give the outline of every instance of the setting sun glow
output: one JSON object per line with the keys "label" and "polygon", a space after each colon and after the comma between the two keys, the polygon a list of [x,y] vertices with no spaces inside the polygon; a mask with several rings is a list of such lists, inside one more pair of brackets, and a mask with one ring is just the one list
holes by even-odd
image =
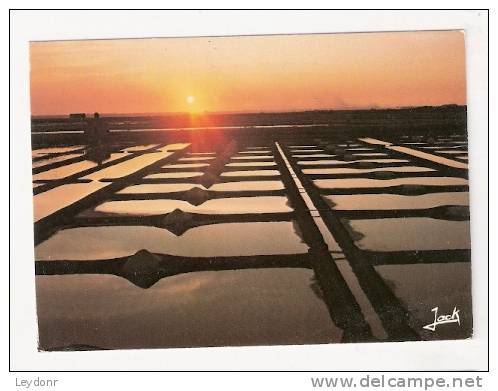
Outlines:
{"label": "setting sun glow", "polygon": [[33,115],[64,114],[74,112],[133,113],[186,112],[245,112],[392,107],[466,103],[464,34],[458,31],[345,34],[325,34],[264,36],[136,39],[36,42],[30,43],[31,77],[31,102]]}

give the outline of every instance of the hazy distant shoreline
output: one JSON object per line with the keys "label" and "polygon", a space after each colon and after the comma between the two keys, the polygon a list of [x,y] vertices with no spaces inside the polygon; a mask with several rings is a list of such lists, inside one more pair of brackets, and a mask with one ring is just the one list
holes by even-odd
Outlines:
{"label": "hazy distant shoreline", "polygon": [[[414,106],[392,107],[375,107],[353,108],[345,108],[311,109],[284,110],[254,111],[219,111],[211,112],[207,111],[198,113],[195,115],[248,115],[271,114],[282,114],[315,113],[321,113],[332,112],[336,113],[345,112],[385,111],[402,110],[406,110],[429,109],[427,108],[438,109],[452,107],[466,108],[466,105],[452,104],[444,104],[442,105],[430,105]],[[191,114],[187,112],[138,112],[136,113],[99,113],[104,117],[163,117],[183,115],[184,116],[190,116]],[[63,114],[32,115],[31,119],[45,119],[68,118],[70,113]],[[93,112],[89,112],[85,115],[90,116],[94,113]]]}
{"label": "hazy distant shoreline", "polygon": [[[200,134],[204,137],[212,137],[227,136],[240,139],[258,139],[281,136],[293,132],[304,132],[311,137],[319,137],[330,132],[354,134],[358,136],[365,135],[386,135],[399,133],[414,134],[434,134],[465,133],[467,129],[467,113],[466,106],[447,105],[434,107],[429,106],[399,109],[340,110],[292,112],[280,113],[224,114],[175,114],[152,116],[129,116],[102,117],[111,133],[111,142],[163,142],[181,141]],[[32,142],[33,146],[85,144],[84,132],[86,120],[71,119],[67,116],[55,118],[33,118],[31,122]]]}

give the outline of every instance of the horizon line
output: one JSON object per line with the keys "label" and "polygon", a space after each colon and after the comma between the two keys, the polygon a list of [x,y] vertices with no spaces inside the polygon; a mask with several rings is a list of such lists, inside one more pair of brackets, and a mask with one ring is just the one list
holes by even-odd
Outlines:
{"label": "horizon line", "polygon": [[[438,107],[453,106],[464,107],[468,104],[446,103],[445,104],[435,105],[400,106],[393,106],[379,107],[375,106],[365,107],[359,107],[355,108],[351,107],[339,108],[326,108],[283,110],[262,110],[258,111],[254,110],[242,111],[204,111],[193,113],[187,111],[175,112],[135,112],[121,113],[117,112],[113,113],[97,112],[102,116],[147,116],[170,115],[219,115],[242,114],[257,114],[298,113],[324,111],[356,111],[379,110],[397,110],[417,108]],[[52,117],[66,117],[72,114],[82,114],[91,115],[97,111],[88,112],[76,111],[71,113],[43,114],[31,114],[31,118]]]}

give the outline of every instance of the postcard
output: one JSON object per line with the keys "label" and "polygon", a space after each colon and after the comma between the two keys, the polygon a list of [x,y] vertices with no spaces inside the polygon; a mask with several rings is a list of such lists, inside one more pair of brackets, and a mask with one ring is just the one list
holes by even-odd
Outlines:
{"label": "postcard", "polygon": [[50,351],[393,342],[466,339],[473,337],[471,262],[465,52],[464,31],[414,31],[404,32],[44,41],[30,42],[31,129],[37,313],[40,351]]}

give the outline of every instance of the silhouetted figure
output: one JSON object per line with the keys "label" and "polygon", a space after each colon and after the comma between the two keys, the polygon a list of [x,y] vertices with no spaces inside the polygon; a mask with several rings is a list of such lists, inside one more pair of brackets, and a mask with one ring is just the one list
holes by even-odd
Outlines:
{"label": "silhouetted figure", "polygon": [[95,112],[93,118],[86,120],[85,137],[87,144],[86,154],[88,159],[96,162],[100,164],[111,156],[108,147],[108,135],[109,133],[104,121],[100,118],[99,113]]}
{"label": "silhouetted figure", "polygon": [[105,125],[104,121],[100,118],[99,113],[95,112],[93,118],[87,120],[86,124],[85,133],[85,137],[89,145],[93,145],[98,144],[106,140],[108,135],[108,130]]}

